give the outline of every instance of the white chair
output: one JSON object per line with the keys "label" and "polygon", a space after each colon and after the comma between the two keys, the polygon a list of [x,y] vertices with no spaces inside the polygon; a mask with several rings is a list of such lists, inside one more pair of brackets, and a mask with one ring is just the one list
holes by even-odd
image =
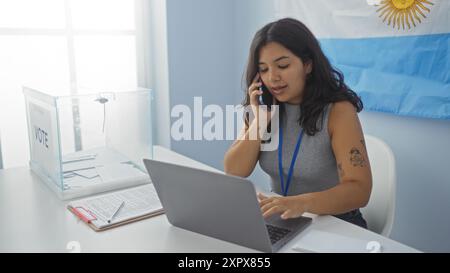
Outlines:
{"label": "white chair", "polygon": [[370,199],[368,205],[361,210],[367,222],[369,230],[373,231],[387,237],[390,235],[394,221],[396,192],[396,168],[394,154],[388,145],[380,139],[369,135],[365,135],[365,139],[367,150],[372,172],[372,190]]}

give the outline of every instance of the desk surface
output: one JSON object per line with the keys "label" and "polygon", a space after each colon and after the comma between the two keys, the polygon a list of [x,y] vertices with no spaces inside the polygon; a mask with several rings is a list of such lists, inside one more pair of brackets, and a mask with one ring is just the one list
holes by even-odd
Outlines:
{"label": "desk surface", "polygon": [[[68,252],[72,249],[68,244],[73,241],[78,242],[82,252],[257,252],[255,250],[205,236],[172,226],[167,220],[165,214],[99,233],[95,232],[69,212],[66,207],[68,201],[62,201],[26,167],[0,170],[0,252]],[[375,241],[380,243],[384,252],[417,252],[417,250],[331,216],[323,216],[307,215],[313,217],[313,223],[293,240],[280,250],[280,252],[292,252],[291,247],[301,241],[303,236],[311,229],[328,232],[367,241]],[[161,147],[155,146],[154,159],[173,162],[189,166],[218,171],[213,168]]]}

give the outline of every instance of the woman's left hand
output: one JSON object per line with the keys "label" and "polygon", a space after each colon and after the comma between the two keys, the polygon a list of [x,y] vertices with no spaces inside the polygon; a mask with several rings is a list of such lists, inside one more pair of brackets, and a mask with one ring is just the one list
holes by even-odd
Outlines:
{"label": "woman's left hand", "polygon": [[268,197],[258,192],[258,198],[262,213],[264,218],[270,217],[272,215],[277,213],[281,214],[281,219],[295,218],[300,216],[306,212],[307,204],[307,200],[302,195],[292,196],[283,197],[277,196]]}

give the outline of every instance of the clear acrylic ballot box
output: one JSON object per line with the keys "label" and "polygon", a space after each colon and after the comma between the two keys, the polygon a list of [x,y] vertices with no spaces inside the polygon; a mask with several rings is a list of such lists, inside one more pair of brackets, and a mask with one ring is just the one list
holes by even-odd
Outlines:
{"label": "clear acrylic ballot box", "polygon": [[114,90],[110,92],[103,92],[79,95],[53,96],[31,88],[23,87],[26,105],[30,152],[30,167],[34,172],[64,200],[142,184],[151,182],[143,164],[143,158],[152,158],[152,90],[140,88],[130,91]]}

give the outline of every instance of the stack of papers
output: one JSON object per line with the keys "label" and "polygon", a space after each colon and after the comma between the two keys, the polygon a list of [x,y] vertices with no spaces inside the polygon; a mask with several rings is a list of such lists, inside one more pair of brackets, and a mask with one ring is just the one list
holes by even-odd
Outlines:
{"label": "stack of papers", "polygon": [[127,157],[112,149],[105,147],[99,148],[68,154],[63,156],[63,166],[64,188],[66,189],[71,189],[82,188],[86,186],[103,183],[137,180],[142,180],[147,178],[147,174],[138,168]]}

